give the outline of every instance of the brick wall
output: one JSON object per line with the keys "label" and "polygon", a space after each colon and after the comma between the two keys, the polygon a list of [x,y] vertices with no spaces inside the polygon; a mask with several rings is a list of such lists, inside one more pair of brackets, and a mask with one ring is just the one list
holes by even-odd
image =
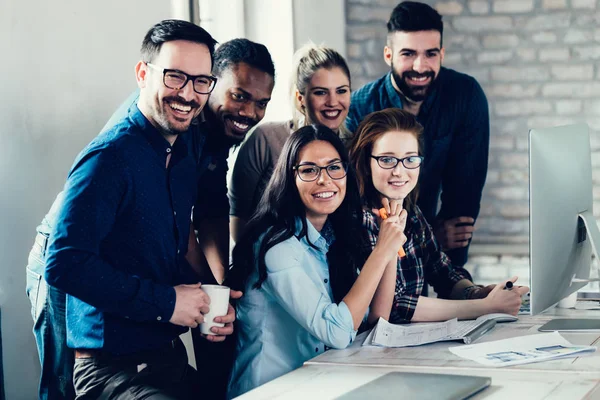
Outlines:
{"label": "brick wall", "polygon": [[[444,44],[446,48],[445,66],[470,74],[478,80],[488,97],[491,120],[491,144],[488,176],[474,243],[508,243],[523,244],[528,242],[528,129],[585,121],[591,127],[594,176],[595,214],[600,214],[600,8],[598,0],[464,0],[442,1],[421,0],[436,8],[444,17]],[[382,55],[386,37],[385,23],[398,0],[347,0],[347,51],[354,88],[358,88],[388,71]],[[516,259],[515,268],[523,269],[526,259]],[[492,259],[482,259],[482,266],[495,264]],[[561,160],[557,160],[556,168],[560,168]],[[566,152],[564,162],[570,157]]]}

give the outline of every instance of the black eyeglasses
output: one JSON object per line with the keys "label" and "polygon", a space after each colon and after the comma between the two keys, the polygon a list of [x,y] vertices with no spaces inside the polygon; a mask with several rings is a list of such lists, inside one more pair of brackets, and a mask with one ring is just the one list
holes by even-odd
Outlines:
{"label": "black eyeglasses", "polygon": [[193,88],[196,93],[201,94],[210,94],[214,88],[217,81],[217,78],[213,76],[203,75],[189,75],[184,72],[174,69],[168,69],[160,67],[148,62],[145,64],[154,69],[163,73],[163,82],[166,87],[170,89],[179,90],[185,87],[190,79],[193,83]]}
{"label": "black eyeglasses", "polygon": [[336,180],[342,179],[346,176],[348,165],[344,162],[336,162],[323,167],[312,164],[304,164],[295,166],[294,168],[297,172],[299,178],[303,181],[307,182],[311,182],[317,180],[321,174],[321,170],[325,170],[330,178]]}
{"label": "black eyeglasses", "polygon": [[424,159],[424,156],[410,156],[403,158],[398,158],[391,156],[375,156],[371,155],[370,157],[376,160],[379,166],[384,169],[392,169],[396,167],[400,162],[407,169],[415,169],[420,167]]}

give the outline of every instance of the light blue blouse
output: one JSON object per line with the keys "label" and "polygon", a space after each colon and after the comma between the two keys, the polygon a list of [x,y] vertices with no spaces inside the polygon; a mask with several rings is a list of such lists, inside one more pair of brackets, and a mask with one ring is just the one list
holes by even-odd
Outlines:
{"label": "light blue blouse", "polygon": [[[268,250],[265,257],[268,276],[259,290],[253,288],[258,276],[257,269],[249,278],[244,293],[237,306],[238,333],[236,348],[236,358],[229,384],[228,398],[235,397],[302,366],[304,362],[324,352],[325,346],[338,349],[347,347],[356,337],[351,313],[344,302],[334,304],[326,255],[329,247],[326,241],[307,219],[307,237],[318,249],[311,247],[305,237],[299,239],[294,236]],[[301,225],[299,219],[297,225],[297,233]],[[258,253],[258,243],[254,250]]]}

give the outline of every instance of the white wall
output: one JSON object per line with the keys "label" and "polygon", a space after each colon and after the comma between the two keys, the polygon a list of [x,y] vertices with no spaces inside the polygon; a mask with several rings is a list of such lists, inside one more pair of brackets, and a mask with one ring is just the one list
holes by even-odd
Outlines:
{"label": "white wall", "polygon": [[345,4],[345,0],[293,0],[294,26],[294,43],[296,50],[307,42],[311,41],[319,45],[324,45],[333,48],[345,57],[346,55],[346,25]]}
{"label": "white wall", "polygon": [[343,55],[346,55],[345,21],[345,0],[199,0],[200,24],[213,34],[220,43],[234,38],[243,37],[264,44],[269,50],[275,64],[276,74],[276,83],[272,98],[263,121],[281,121],[292,117],[289,93],[289,83],[292,66],[292,58],[294,51],[309,41],[333,47]]}
{"label": "white wall", "polygon": [[263,44],[268,48],[274,62],[276,71],[276,82],[270,102],[265,115],[264,121],[283,121],[291,118],[292,112],[290,98],[290,78],[292,67],[292,57],[295,50],[293,38],[294,18],[292,4],[292,0],[247,0],[245,4],[245,19],[244,23],[246,36],[250,39]]}
{"label": "white wall", "polygon": [[144,34],[151,25],[171,15],[170,1],[164,0],[146,0],[142,2],[130,2],[118,0],[89,1],[71,0],[50,1],[40,0],[0,0],[0,89],[0,252],[2,259],[0,266],[0,306],[2,310],[2,328],[4,375],[6,398],[10,400],[35,398],[39,367],[33,338],[29,303],[25,293],[25,267],[29,250],[35,234],[35,229],[63,184],[69,168],[76,155],[89,140],[94,137],[114,110],[135,87],[133,67],[138,59],[138,50]]}

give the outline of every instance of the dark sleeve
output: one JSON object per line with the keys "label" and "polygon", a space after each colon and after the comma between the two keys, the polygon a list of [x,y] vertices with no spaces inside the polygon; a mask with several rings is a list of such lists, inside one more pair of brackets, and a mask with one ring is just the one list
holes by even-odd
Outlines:
{"label": "dark sleeve", "polygon": [[227,161],[228,153],[228,149],[224,147],[216,151],[209,162],[208,166],[199,177],[197,182],[198,188],[197,200],[194,206],[193,215],[194,227],[198,229],[200,221],[207,219],[220,218],[229,216],[229,202],[227,196],[227,176],[228,166]]}
{"label": "dark sleeve", "polygon": [[[466,94],[466,103],[465,118],[461,127],[454,133],[444,174],[442,178],[441,208],[437,218],[446,219],[461,216],[469,216],[476,219],[479,213],[482,193],[487,175],[490,131],[488,103],[482,87],[472,78],[472,90]],[[467,260],[468,247],[450,250],[448,254],[454,265],[464,265]]]}
{"label": "dark sleeve", "polygon": [[50,284],[66,292],[103,311],[125,316],[137,321],[156,321],[158,315],[166,322],[171,318],[175,304],[175,292],[173,287],[135,276],[115,268],[100,256],[101,243],[108,235],[114,226],[121,201],[130,184],[126,164],[110,147],[91,151],[75,164],[67,180],[64,191],[64,202],[57,216],[57,222],[52,231],[47,255],[45,277]]}
{"label": "dark sleeve", "polygon": [[[420,295],[408,294],[403,294],[400,292],[398,283],[397,281],[392,308],[390,313],[389,322],[395,324],[406,323],[411,321],[414,315]],[[398,268],[400,268],[400,260],[398,260]]]}
{"label": "dark sleeve", "polygon": [[424,242],[422,243],[424,258],[424,273],[427,283],[432,285],[439,298],[449,299],[452,291],[456,283],[463,279],[467,279],[472,280],[471,276],[468,271],[461,267],[453,265],[447,255],[441,249],[436,239],[430,226],[422,215],[418,216],[422,225]]}
{"label": "dark sleeve", "polygon": [[265,188],[262,180],[268,166],[268,160],[270,156],[269,147],[265,135],[268,134],[258,127],[240,148],[233,169],[229,190],[230,214],[243,219],[249,220],[256,208],[260,199],[260,194]]}
{"label": "dark sleeve", "polygon": [[357,96],[352,96],[352,100],[350,106],[350,107],[345,123],[345,125],[349,132],[354,134],[359,124],[361,119],[358,105],[354,103],[358,100]]}

